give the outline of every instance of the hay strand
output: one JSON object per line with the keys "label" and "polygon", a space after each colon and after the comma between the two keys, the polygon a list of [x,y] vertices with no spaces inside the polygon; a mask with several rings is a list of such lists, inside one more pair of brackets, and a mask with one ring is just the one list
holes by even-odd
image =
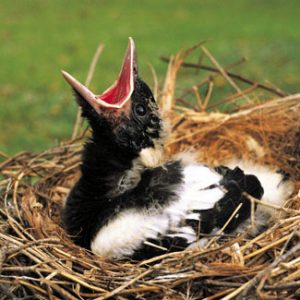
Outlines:
{"label": "hay strand", "polygon": [[[97,48],[91,62],[88,72],[87,77],[85,81],[85,85],[87,88],[90,84],[92,80],[96,66],[101,54],[102,54],[104,48],[104,44],[100,43]],[[79,131],[82,126],[83,121],[81,115],[81,111],[80,106],[77,111],[76,120],[74,126],[72,135],[72,139],[76,139],[79,133]]]}

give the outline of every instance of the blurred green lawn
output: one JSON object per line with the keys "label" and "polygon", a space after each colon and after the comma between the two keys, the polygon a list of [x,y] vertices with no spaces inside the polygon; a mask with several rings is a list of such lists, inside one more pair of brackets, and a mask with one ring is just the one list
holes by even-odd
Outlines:
{"label": "blurred green lawn", "polygon": [[139,52],[140,72],[146,81],[152,82],[148,64],[152,64],[156,70],[160,79],[164,76],[167,66],[158,59],[161,54],[169,55],[181,48],[186,48],[206,39],[212,40],[206,45],[223,66],[247,55],[250,61],[240,69],[245,76],[261,81],[268,79],[273,83],[291,93],[299,91],[300,79],[300,22],[299,17],[300,1],[294,0],[285,1],[281,0],[226,0],[164,1],[160,0],[144,1],[100,1],[64,0],[32,1],[1,0],[0,5],[0,137],[0,150],[10,154],[23,150],[35,151],[44,149],[71,135],[77,107],[72,99],[70,91],[60,74],[61,69],[67,70],[79,79],[84,81],[91,58],[99,42],[105,42],[105,50],[100,60],[91,87],[97,92],[101,92],[116,79],[127,43],[127,36],[134,37]]}

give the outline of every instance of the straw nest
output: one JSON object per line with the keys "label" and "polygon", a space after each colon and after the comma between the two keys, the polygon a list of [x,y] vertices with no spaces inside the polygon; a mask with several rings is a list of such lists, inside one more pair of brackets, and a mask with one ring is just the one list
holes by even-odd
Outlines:
{"label": "straw nest", "polygon": [[[170,123],[170,132],[166,145],[166,153],[171,156],[178,152],[192,149],[197,155],[199,160],[214,165],[235,159],[247,159],[279,168],[289,173],[295,186],[295,192],[283,208],[275,208],[278,212],[278,219],[257,237],[250,239],[244,234],[220,237],[221,233],[209,237],[209,243],[205,248],[168,254],[142,262],[126,261],[108,261],[72,244],[60,225],[60,214],[62,203],[79,174],[80,157],[83,139],[76,137],[70,141],[40,153],[23,152],[15,156],[3,159],[0,165],[1,174],[0,189],[1,194],[0,213],[0,299],[105,299],[110,298],[127,299],[296,299],[300,294],[300,196],[298,192],[300,185],[300,126],[299,122],[300,94],[287,96],[276,88],[248,80],[221,67],[207,49],[200,45],[201,51],[211,63],[209,65],[186,63],[186,58],[193,48],[169,58],[169,66],[163,89],[159,94],[158,84],[153,87],[158,96],[164,116]],[[175,88],[178,71],[186,67],[209,71],[208,76],[192,88],[184,90],[180,96]],[[214,83],[217,77],[222,78],[234,92],[222,100],[213,99]],[[218,107],[224,108],[224,103],[231,103],[230,112],[219,112]],[[195,101],[190,108],[183,104],[192,95]],[[259,99],[270,98],[265,103],[257,101],[259,93]],[[76,123],[76,136],[79,130],[80,118]],[[190,75],[194,78],[198,76],[193,70]],[[91,69],[95,67],[96,54]]]}

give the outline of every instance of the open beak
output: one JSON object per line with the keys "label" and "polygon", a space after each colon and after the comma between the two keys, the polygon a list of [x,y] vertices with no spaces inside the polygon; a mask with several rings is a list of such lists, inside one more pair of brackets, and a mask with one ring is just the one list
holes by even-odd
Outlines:
{"label": "open beak", "polygon": [[134,81],[137,75],[137,61],[136,56],[135,45],[133,40],[130,36],[127,50],[124,58],[122,67],[120,72],[118,78],[111,87],[110,87],[100,95],[96,95],[67,72],[62,71],[63,76],[73,89],[78,93],[100,114],[100,108],[102,107],[114,109],[118,109],[124,106],[130,98],[134,89]]}

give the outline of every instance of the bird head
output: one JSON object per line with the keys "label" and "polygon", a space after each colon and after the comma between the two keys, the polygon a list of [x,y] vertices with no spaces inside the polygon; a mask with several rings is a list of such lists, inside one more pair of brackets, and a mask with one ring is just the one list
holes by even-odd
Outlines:
{"label": "bird head", "polygon": [[140,79],[138,75],[136,50],[133,39],[129,37],[129,43],[118,78],[109,88],[99,95],[95,94],[69,74],[66,72],[62,71],[64,77],[74,90],[78,102],[82,109],[82,114],[89,122],[93,132],[94,139],[100,138],[112,142],[120,148],[131,152],[137,155],[144,149],[150,148],[154,148],[160,143],[162,131],[162,125],[157,104],[151,91],[147,84]]}

